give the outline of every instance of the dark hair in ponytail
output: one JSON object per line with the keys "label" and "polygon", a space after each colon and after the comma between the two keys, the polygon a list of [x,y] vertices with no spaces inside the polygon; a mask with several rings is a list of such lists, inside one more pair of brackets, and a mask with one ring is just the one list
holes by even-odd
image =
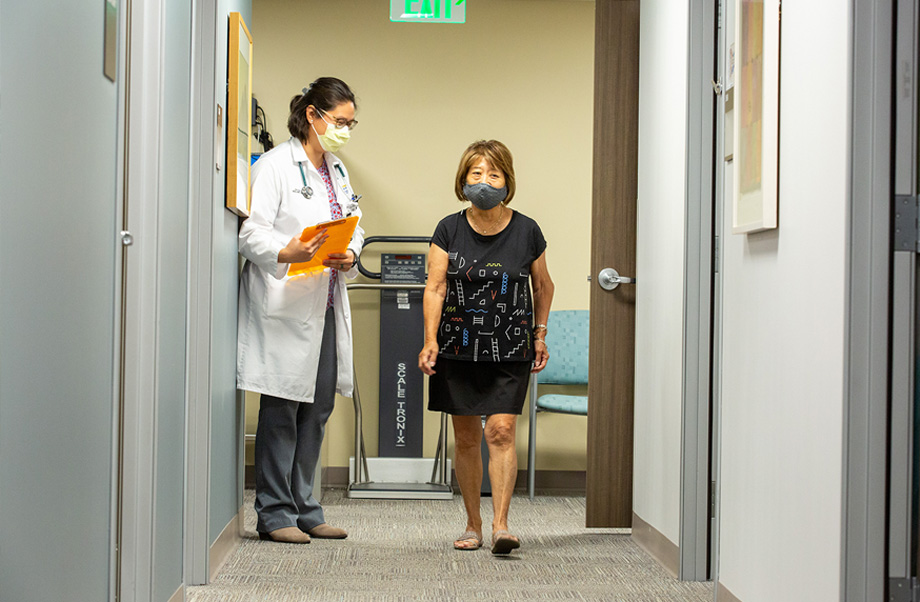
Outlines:
{"label": "dark hair in ponytail", "polygon": [[303,93],[293,97],[290,103],[290,113],[287,124],[290,134],[302,141],[307,141],[310,125],[306,116],[306,108],[311,105],[324,112],[328,112],[345,102],[351,102],[357,107],[354,94],[345,82],[333,77],[322,77],[317,79],[307,87],[303,89]]}

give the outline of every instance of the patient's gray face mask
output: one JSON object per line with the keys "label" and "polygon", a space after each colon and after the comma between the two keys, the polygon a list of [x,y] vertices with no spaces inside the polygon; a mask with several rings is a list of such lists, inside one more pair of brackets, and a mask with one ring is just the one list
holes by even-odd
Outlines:
{"label": "patient's gray face mask", "polygon": [[480,210],[488,210],[495,207],[507,198],[507,187],[503,187],[499,189],[493,187],[486,183],[479,183],[472,185],[464,184],[463,189],[464,197]]}

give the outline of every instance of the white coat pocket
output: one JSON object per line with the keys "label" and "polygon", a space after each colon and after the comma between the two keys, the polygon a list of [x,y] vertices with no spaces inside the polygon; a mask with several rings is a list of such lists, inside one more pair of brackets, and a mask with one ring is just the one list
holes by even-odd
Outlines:
{"label": "white coat pocket", "polygon": [[270,277],[265,279],[266,283],[266,290],[264,306],[266,316],[279,319],[288,320],[304,323],[325,307],[326,296],[322,290],[324,282],[328,288],[328,280],[321,273],[313,275],[300,275],[279,280]]}

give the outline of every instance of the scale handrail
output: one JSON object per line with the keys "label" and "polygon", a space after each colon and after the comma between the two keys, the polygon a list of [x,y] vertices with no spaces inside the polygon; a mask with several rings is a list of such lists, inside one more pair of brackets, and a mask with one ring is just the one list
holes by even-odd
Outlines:
{"label": "scale handrail", "polygon": [[[364,240],[362,250],[367,248],[370,244],[379,243],[410,243],[427,244],[431,242],[431,237],[427,236],[372,236]],[[357,266],[361,274],[366,277],[377,280],[381,279],[381,272],[373,272],[364,267],[361,261],[360,254],[357,260]]]}

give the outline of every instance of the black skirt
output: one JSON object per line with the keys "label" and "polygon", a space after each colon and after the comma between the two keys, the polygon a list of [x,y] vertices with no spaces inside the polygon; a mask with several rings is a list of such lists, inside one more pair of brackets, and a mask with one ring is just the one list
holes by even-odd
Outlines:
{"label": "black skirt", "polygon": [[477,362],[447,359],[439,357],[434,368],[435,374],[429,377],[429,410],[467,416],[502,414],[521,414],[525,400],[530,376],[531,363],[524,361],[496,362]]}

